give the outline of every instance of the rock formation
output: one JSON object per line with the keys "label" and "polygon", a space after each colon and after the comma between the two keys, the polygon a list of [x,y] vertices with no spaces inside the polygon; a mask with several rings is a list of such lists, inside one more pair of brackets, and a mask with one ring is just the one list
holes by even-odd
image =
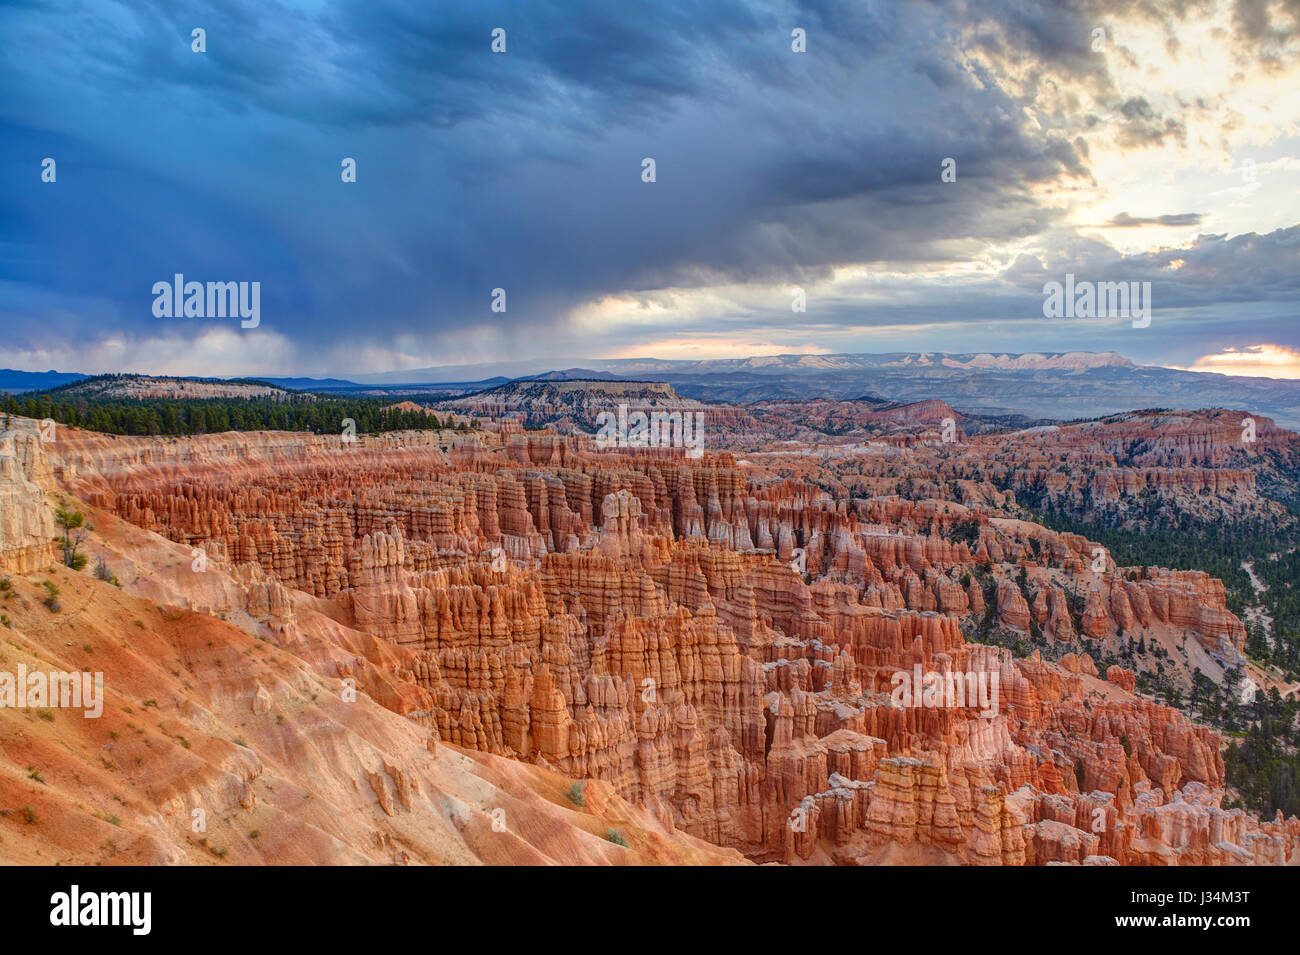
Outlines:
{"label": "rock formation", "polygon": [[[348,682],[376,704],[371,719],[490,768],[512,767],[509,785],[555,788],[555,779],[586,780],[612,812],[631,815],[665,858],[734,849],[753,861],[1201,864],[1291,861],[1300,845],[1300,823],[1220,810],[1225,773],[1219,734],[1135,693],[1135,671],[1068,648],[1057,662],[966,639],[986,622],[1063,649],[1086,637],[1104,650],[1140,633],[1192,641],[1227,662],[1239,655],[1245,631],[1225,606],[1223,584],[1201,573],[1098,564],[1091,542],[991,512],[1006,494],[978,476],[934,478],[934,496],[896,494],[896,479],[860,466],[846,495],[804,483],[774,460],[758,466],[724,451],[693,460],[680,449],[601,451],[586,438],[497,428],[456,439],[434,433],[370,435],[355,445],[303,434],[218,435],[192,439],[108,438],[67,429],[50,453],[51,472],[131,542],[120,554],[172,547],[167,573],[123,583],[129,592],[183,597],[206,614],[225,615],[222,657],[236,659],[247,645],[225,631],[256,633],[323,674],[307,678],[291,664],[240,664],[239,719],[302,713],[304,696]],[[434,772],[380,746],[351,761],[356,784],[387,820],[427,811]],[[0,462],[16,518],[4,517],[4,553],[17,573],[39,566],[41,494],[12,450]],[[221,806],[231,811],[254,786],[256,756],[234,747],[212,762],[230,775]],[[479,858],[502,858],[479,822],[466,843]],[[381,828],[384,849],[416,856],[412,835]],[[182,812],[194,794],[180,791],[148,798]],[[158,667],[177,654],[178,634],[152,650]],[[189,639],[180,657],[207,660],[217,651]],[[188,735],[198,700],[170,717]],[[286,736],[279,757],[291,763],[303,740]]]}

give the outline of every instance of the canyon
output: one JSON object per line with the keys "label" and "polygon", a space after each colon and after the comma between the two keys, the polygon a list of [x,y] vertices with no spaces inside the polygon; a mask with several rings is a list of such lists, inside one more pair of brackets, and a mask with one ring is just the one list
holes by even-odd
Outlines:
{"label": "canyon", "polygon": [[[109,436],[62,426],[45,442],[35,421],[14,417],[0,440],[0,564],[8,575],[6,659],[103,670],[108,700],[102,721],[5,709],[0,856],[27,860],[214,861],[1112,865],[1291,864],[1300,848],[1300,821],[1225,809],[1223,735],[1139,691],[1144,671],[1184,681],[1245,666],[1261,686],[1291,690],[1244,659],[1245,625],[1227,608],[1223,583],[1201,571],[1119,566],[1096,542],[1035,523],[1016,504],[1028,492],[1076,507],[1130,507],[1138,497],[1170,512],[1286,518],[1255,480],[1289,481],[1298,437],[1256,414],[1256,444],[1241,448],[1241,412],[1143,412],[1047,428],[997,429],[937,402],[797,402],[705,407],[708,434],[702,459],[675,448],[601,449],[583,428],[629,394],[668,408],[688,406],[668,387],[614,382],[615,394],[552,385],[449,404],[476,428],[341,436],[259,431],[178,438]],[[890,698],[895,673],[995,674],[996,707],[897,706]],[[120,585],[56,565],[53,507],[63,500],[87,513],[87,554],[103,560]],[[195,840],[189,819],[205,807],[222,836]],[[1024,640],[1027,653],[976,638],[991,629]],[[63,589],[60,613],[41,604],[43,579]],[[938,430],[947,417],[960,425],[951,441]]]}

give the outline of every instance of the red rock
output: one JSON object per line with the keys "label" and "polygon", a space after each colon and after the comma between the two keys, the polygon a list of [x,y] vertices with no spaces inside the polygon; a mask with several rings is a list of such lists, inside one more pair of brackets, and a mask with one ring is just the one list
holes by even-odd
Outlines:
{"label": "red rock", "polygon": [[[1083,634],[1095,639],[1144,626],[1196,636],[1209,647],[1238,650],[1245,631],[1225,607],[1222,585],[1203,574],[1147,568],[1090,573],[1091,542],[979,509],[1001,506],[1006,496],[975,470],[917,471],[912,480],[932,482],[935,499],[908,501],[897,495],[898,461],[858,460],[853,493],[832,493],[740,464],[730,455],[594,451],[585,440],[506,427],[478,432],[443,456],[436,435],[382,435],[348,451],[317,435],[223,435],[165,443],[68,433],[52,468],[71,490],[187,549],[202,546],[252,628],[304,646],[350,647],[329,661],[428,738],[596,782],[684,834],[740,850],[756,861],[917,859],[986,864],[1218,862],[1296,858],[1300,824],[1217,814],[1200,791],[1223,794],[1222,739],[1171,709],[1132,697],[1134,673],[1112,666],[1102,687],[1091,656],[1068,651],[1057,664],[966,641],[961,628],[980,623],[986,607],[976,574],[993,573],[997,624],[1077,645],[1066,591],[1084,596]],[[978,706],[891,706],[895,677],[925,671],[998,675],[998,711],[981,718]],[[375,763],[360,782],[386,816],[399,817],[414,791]],[[1082,435],[1065,429],[1032,451],[1093,454]],[[1195,458],[1220,454],[1188,433],[1159,454]],[[937,452],[924,436],[899,434],[897,447],[921,459]],[[1201,484],[1183,475],[1160,489],[1172,495]],[[976,507],[941,499],[951,480]],[[34,492],[11,476],[12,493],[29,508]],[[905,427],[909,421],[863,421],[863,427]],[[1032,609],[1015,578],[1024,566]],[[1108,830],[1091,831],[1099,808]]]}
{"label": "red rock", "polygon": [[1028,605],[1020,589],[1012,581],[1004,579],[998,582],[996,594],[998,620],[1007,626],[1027,631],[1030,621],[1030,613]]}
{"label": "red rock", "polygon": [[1112,665],[1107,668],[1106,675],[1107,681],[1131,693],[1135,690],[1136,677],[1133,671],[1116,665]]}

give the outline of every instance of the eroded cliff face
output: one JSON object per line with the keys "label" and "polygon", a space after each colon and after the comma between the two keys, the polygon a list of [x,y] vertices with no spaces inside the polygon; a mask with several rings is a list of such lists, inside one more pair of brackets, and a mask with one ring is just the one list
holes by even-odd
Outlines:
{"label": "eroded cliff face", "polygon": [[[226,570],[219,559],[196,572],[191,550],[91,507],[89,549],[112,566],[122,586],[42,560],[34,574],[13,567],[27,538],[0,538],[10,562],[0,599],[4,635],[0,674],[101,674],[102,690],[73,706],[28,687],[25,698],[0,705],[0,862],[31,865],[232,864],[603,864],[744,864],[740,853],[707,843],[673,827],[670,815],[633,805],[605,781],[589,780],[580,788],[552,769],[446,743],[429,727],[400,715],[412,686],[398,676],[414,665],[414,654],[333,620],[338,608],[286,587],[250,563]],[[15,495],[30,513],[50,506],[38,486],[6,469],[0,493]],[[55,614],[45,604],[46,580],[60,589],[61,610]],[[37,443],[27,463],[42,464]]]}
{"label": "eroded cliff face", "polygon": [[1002,506],[1019,501],[1133,529],[1174,524],[1184,515],[1215,523],[1234,521],[1293,522],[1280,500],[1300,495],[1295,476],[1300,462],[1300,437],[1260,415],[1226,409],[1130,412],[1097,420],[1016,430],[991,430],[949,408],[926,412],[927,401],[880,413],[852,402],[810,401],[805,402],[766,402],[748,406],[758,425],[715,436],[712,445],[753,453],[750,459],[789,477],[808,479],[844,494],[883,496],[904,490],[970,505]]}
{"label": "eroded cliff face", "polygon": [[10,428],[0,432],[0,570],[27,573],[48,565],[54,554],[55,521],[47,493],[55,487],[45,454],[41,453],[39,433],[32,422],[21,419],[11,419]]}
{"label": "eroded cliff face", "polygon": [[[85,501],[121,518],[124,538],[149,530],[173,543],[168,571],[142,578],[136,538],[114,551],[128,590],[222,616],[358,688],[429,739],[599,782],[665,827],[763,861],[1190,864],[1290,862],[1300,844],[1300,824],[1222,810],[1221,738],[1171,709],[1134,696],[1134,673],[1072,653],[1055,663],[964,640],[961,626],[990,612],[1006,624],[1070,639],[1076,628],[1066,597],[1089,588],[1078,628],[1102,642],[1130,631],[1189,640],[1223,656],[1240,650],[1241,625],[1223,606],[1222,585],[1202,575],[1097,564],[1089,541],[985,514],[977,499],[1000,492],[969,488],[971,502],[867,497],[850,502],[719,453],[694,461],[672,451],[596,452],[577,439],[503,429],[452,442],[435,435],[389,435],[344,446],[337,438],[268,434],[162,442],[63,431],[51,452],[55,472]],[[973,679],[990,693],[931,706],[922,690],[900,701],[899,678]]]}

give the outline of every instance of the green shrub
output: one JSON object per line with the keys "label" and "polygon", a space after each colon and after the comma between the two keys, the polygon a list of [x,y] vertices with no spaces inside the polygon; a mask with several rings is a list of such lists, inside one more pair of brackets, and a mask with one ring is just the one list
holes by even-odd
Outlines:
{"label": "green shrub", "polygon": [[48,595],[43,602],[46,607],[55,613],[59,612],[61,606],[58,600],[60,593],[59,587],[50,580],[44,580],[43,585]]}
{"label": "green shrub", "polygon": [[102,554],[97,560],[94,572],[95,577],[100,580],[107,582],[115,586],[120,587],[120,582],[107,565]]}

